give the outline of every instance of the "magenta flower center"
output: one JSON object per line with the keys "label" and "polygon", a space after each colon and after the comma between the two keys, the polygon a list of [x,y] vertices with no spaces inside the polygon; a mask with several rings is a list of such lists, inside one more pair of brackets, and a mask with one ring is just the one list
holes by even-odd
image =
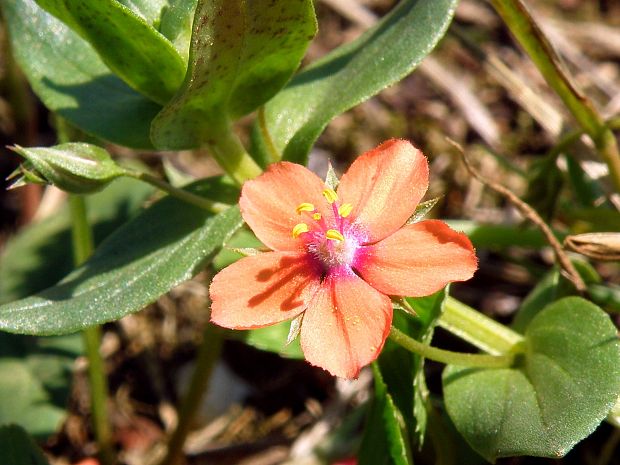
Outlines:
{"label": "magenta flower center", "polygon": [[303,241],[307,251],[319,261],[325,270],[342,266],[353,267],[360,245],[359,237],[348,218],[352,210],[352,205],[345,203],[341,204],[335,191],[331,189],[324,189],[323,194],[333,211],[333,218],[325,218],[316,210],[314,205],[310,203],[302,203],[295,210],[305,221],[297,224],[292,231],[292,236]]}

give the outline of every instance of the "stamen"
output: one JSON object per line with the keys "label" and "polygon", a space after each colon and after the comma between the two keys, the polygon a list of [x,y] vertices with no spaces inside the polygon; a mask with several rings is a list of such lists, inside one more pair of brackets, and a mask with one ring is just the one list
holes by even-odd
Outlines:
{"label": "stamen", "polygon": [[311,203],[305,202],[300,204],[296,207],[296,212],[299,216],[303,212],[311,212],[315,210],[315,206]]}
{"label": "stamen", "polygon": [[293,227],[292,232],[293,237],[296,238],[303,233],[305,233],[309,231],[309,226],[305,223],[299,223]]}
{"label": "stamen", "polygon": [[348,216],[351,212],[353,207],[351,203],[346,203],[342,205],[338,208],[338,212],[340,216],[344,218]]}
{"label": "stamen", "polygon": [[318,221],[322,218],[321,214],[317,212],[312,215],[312,218],[317,221]]}
{"label": "stamen", "polygon": [[344,236],[338,231],[334,229],[328,229],[325,234],[326,238],[332,240],[341,242],[345,240]]}
{"label": "stamen", "polygon": [[338,200],[338,196],[336,192],[334,190],[330,189],[324,189],[322,193],[323,195],[330,204],[332,204],[336,201]]}

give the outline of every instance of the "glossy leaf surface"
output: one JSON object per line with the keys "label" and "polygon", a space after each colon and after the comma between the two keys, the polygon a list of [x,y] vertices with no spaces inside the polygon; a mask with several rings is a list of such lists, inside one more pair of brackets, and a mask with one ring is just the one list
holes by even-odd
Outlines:
{"label": "glossy leaf surface", "polygon": [[[444,34],[451,21],[457,2],[456,0],[403,0],[375,26],[354,41],[338,48],[302,71],[273,99],[266,106],[266,117],[268,130],[275,146],[286,160],[304,163],[312,145],[331,119],[374,95],[409,74],[434,47]],[[257,140],[261,137],[258,130],[254,132]],[[255,149],[259,152],[260,142]]]}
{"label": "glossy leaf surface", "polygon": [[119,144],[136,148],[151,148],[149,136],[150,122],[161,107],[132,89],[110,71],[90,45],[67,26],[41,8],[32,0],[3,0],[2,9],[11,38],[14,55],[36,93],[47,107],[86,132]]}
{"label": "glossy leaf surface", "polygon": [[474,449],[490,461],[500,457],[522,455],[560,457],[567,453],[576,443],[590,434],[606,416],[616,401],[620,387],[620,347],[615,326],[601,309],[585,300],[577,297],[567,297],[548,306],[531,320],[525,333],[525,352],[519,366],[509,369],[482,369],[447,367],[443,376],[444,393],[447,410],[459,431]]}
{"label": "glossy leaf surface", "polygon": [[[215,216],[205,211],[171,198],[165,198],[120,228],[99,247],[88,261],[56,285],[33,296],[0,306],[0,328],[12,332],[41,335],[70,333],[92,325],[118,319],[129,313],[138,311],[177,285],[191,278],[214,256],[222,245],[242,224],[238,208],[233,207]],[[219,183],[219,178],[198,182],[192,189],[195,193],[203,193]]]}
{"label": "glossy leaf surface", "polygon": [[209,141],[233,120],[256,109],[281,89],[297,67],[316,31],[316,22],[311,0],[202,0],[198,2],[194,19],[189,64],[184,85],[171,102],[166,105],[152,124],[152,142],[160,149],[183,149],[199,146]]}

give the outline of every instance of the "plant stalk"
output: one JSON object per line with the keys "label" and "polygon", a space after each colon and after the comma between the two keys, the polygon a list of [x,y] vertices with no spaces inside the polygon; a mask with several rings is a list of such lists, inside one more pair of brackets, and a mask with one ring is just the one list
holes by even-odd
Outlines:
{"label": "plant stalk", "polygon": [[167,454],[160,465],[179,465],[183,463],[183,448],[201,402],[207,390],[215,364],[219,357],[223,340],[222,331],[209,322],[203,334],[203,339],[197,356],[196,363],[188,391],[180,403],[178,424],[169,441]]}
{"label": "plant stalk", "polygon": [[218,135],[218,137],[210,139],[207,143],[207,147],[214,158],[225,172],[241,186],[247,180],[255,178],[263,172],[259,166],[247,152],[237,136],[228,125]]}
{"label": "plant stalk", "polygon": [[470,307],[451,297],[447,297],[444,302],[443,311],[438,321],[438,325],[443,328],[489,354],[498,355],[506,354],[514,351],[524,340],[523,336]]}
{"label": "plant stalk", "polygon": [[[99,325],[82,330],[82,336],[88,362],[88,373],[90,386],[91,404],[94,431],[99,449],[99,457],[103,465],[114,465],[116,461],[107,407],[108,393],[108,388],[103,359],[99,351],[101,343],[101,329]],[[84,197],[76,195],[69,195],[69,203],[72,221],[72,231],[74,262],[76,266],[82,264],[92,253],[94,249],[92,230],[88,222]]]}
{"label": "plant stalk", "polygon": [[436,361],[441,363],[462,366],[484,368],[505,368],[509,367],[513,364],[514,354],[498,355],[474,354],[449,351],[430,346],[413,339],[394,327],[391,327],[389,336],[391,340],[406,349],[428,359]]}
{"label": "plant stalk", "polygon": [[212,201],[188,191],[188,190],[177,188],[151,174],[144,172],[133,171],[127,170],[126,175],[152,185],[161,190],[185,202],[214,213],[219,213],[229,208],[230,205],[218,202]]}
{"label": "plant stalk", "polygon": [[491,0],[493,6],[515,37],[531,58],[547,82],[551,86],[571,112],[579,124],[590,137],[594,143],[599,153],[609,168],[610,176],[616,190],[620,192],[620,154],[616,138],[592,103],[570,79],[568,74],[563,67],[559,57],[546,37],[540,29],[521,0]]}

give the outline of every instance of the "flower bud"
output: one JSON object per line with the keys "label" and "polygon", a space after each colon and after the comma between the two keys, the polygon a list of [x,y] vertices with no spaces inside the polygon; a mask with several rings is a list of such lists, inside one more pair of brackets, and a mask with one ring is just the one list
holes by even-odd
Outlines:
{"label": "flower bud", "polygon": [[114,162],[107,151],[97,146],[84,143],[66,143],[47,148],[43,147],[27,148],[17,146],[10,148],[26,159],[26,163],[22,164],[9,178],[19,177],[10,188],[16,188],[28,183],[45,184],[52,184],[60,189],[71,193],[84,194],[95,192],[102,189],[115,178],[125,175],[126,171]]}
{"label": "flower bud", "polygon": [[616,261],[620,260],[620,233],[612,232],[598,232],[596,233],[587,233],[567,236],[564,241],[565,247],[593,259],[605,261]]}

